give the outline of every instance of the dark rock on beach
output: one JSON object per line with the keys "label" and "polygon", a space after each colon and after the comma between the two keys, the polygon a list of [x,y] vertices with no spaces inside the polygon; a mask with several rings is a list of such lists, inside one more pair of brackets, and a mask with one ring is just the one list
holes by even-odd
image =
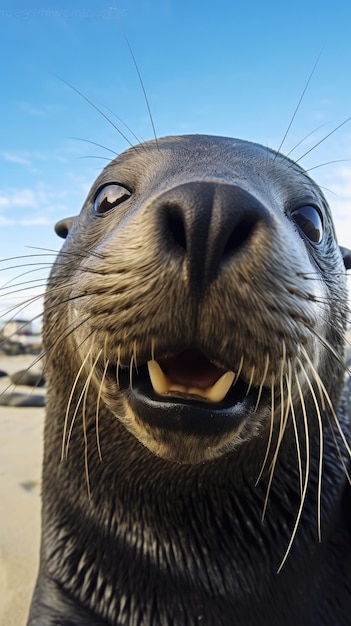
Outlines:
{"label": "dark rock on beach", "polygon": [[0,406],[17,407],[45,407],[45,396],[37,394],[30,395],[12,392],[0,394]]}
{"label": "dark rock on beach", "polygon": [[18,385],[24,385],[32,387],[40,387],[45,385],[45,379],[42,373],[38,372],[33,372],[27,369],[28,370],[22,370],[17,372],[10,375],[10,379],[13,384]]}

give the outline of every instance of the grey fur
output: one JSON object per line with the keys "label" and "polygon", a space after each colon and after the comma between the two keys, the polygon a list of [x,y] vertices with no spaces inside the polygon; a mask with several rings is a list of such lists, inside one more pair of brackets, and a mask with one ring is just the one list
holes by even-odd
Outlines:
{"label": "grey fur", "polygon": [[[344,264],[336,241],[330,212],[321,190],[296,163],[259,145],[223,137],[189,136],[164,138],[134,147],[110,163],[93,185],[80,215],[58,229],[68,236],[52,272],[46,300],[44,340],[47,353],[48,402],[45,436],[41,565],[28,625],[192,626],[196,624],[235,626],[347,626],[350,618],[350,491],[344,470],[351,465],[340,432],[349,439],[349,417],[341,400],[344,377],[343,359],[347,305]],[[157,398],[149,389],[144,369],[147,360],[195,348],[223,369],[234,370],[246,392],[234,407],[225,399],[224,408],[184,398]],[[317,206],[324,224],[324,239],[317,245],[311,244],[293,221],[293,210],[306,205]],[[112,182],[124,186],[131,195],[105,214],[94,215],[93,204],[99,190]],[[323,434],[322,544],[317,537],[319,471],[321,430]],[[270,412],[274,402],[274,426],[268,457],[259,482],[255,487],[270,438]],[[276,461],[265,524],[261,519],[270,478],[270,463]],[[286,553],[291,536],[295,538],[279,576],[276,572]],[[294,526],[300,507],[302,511],[295,536]],[[287,416],[284,438],[279,434]],[[296,447],[301,454],[300,473]],[[338,428],[331,407],[337,412]]]}

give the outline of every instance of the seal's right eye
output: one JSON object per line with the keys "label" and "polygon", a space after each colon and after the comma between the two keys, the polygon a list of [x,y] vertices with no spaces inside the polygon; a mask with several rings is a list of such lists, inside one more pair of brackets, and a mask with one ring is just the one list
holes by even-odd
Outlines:
{"label": "seal's right eye", "polygon": [[323,224],[320,212],[313,206],[306,205],[292,211],[292,217],[295,222],[304,235],[313,243],[318,244],[322,241],[323,235]]}
{"label": "seal's right eye", "polygon": [[131,196],[131,192],[125,187],[121,185],[117,184],[108,184],[99,190],[95,198],[94,203],[94,213],[98,215],[104,214],[117,206],[127,199]]}

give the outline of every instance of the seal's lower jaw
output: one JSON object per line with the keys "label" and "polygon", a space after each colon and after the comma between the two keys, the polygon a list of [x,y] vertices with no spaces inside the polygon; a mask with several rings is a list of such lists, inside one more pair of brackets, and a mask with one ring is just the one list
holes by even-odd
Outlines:
{"label": "seal's lower jaw", "polygon": [[[147,433],[147,438],[138,436],[153,452],[167,459],[184,463],[200,463],[220,456],[238,445],[247,421],[251,419],[255,404],[250,395],[242,401],[232,405],[227,402],[209,404],[196,400],[167,397],[158,397],[152,394],[146,394],[142,387],[134,387],[129,396],[128,403],[140,426],[144,426]],[[154,432],[154,442],[152,436]]]}
{"label": "seal's lower jaw", "polygon": [[[268,412],[268,390],[264,389],[251,388],[239,377],[237,381],[233,372],[216,366],[195,351],[188,351],[175,357],[150,362],[139,369],[131,385],[122,379],[122,389],[125,385],[125,399],[127,406],[127,418],[124,424],[137,438],[153,452],[166,459],[184,463],[200,463],[217,457],[235,448],[240,443],[257,433],[258,427]],[[158,364],[162,365],[163,373]]]}

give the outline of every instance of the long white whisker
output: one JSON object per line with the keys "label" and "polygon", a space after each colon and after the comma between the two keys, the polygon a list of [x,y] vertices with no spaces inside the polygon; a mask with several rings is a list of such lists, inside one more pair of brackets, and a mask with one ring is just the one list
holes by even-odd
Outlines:
{"label": "long white whisker", "polygon": [[[305,402],[297,372],[295,370],[295,378],[301,402],[306,445],[306,461],[305,478],[298,511],[294,527],[284,556],[277,571],[279,574],[287,558],[296,535],[297,530],[300,520],[306,496],[310,470],[310,448],[308,424]],[[309,382],[306,372],[303,368],[302,364],[299,359],[298,361],[306,377],[307,382]]]}
{"label": "long white whisker", "polygon": [[268,482],[262,515],[262,521],[264,520],[267,508],[269,496],[270,491],[273,479],[275,468],[277,461],[278,456],[281,443],[284,435],[287,422],[289,409],[289,402],[285,410],[284,403],[284,373],[286,354],[286,347],[283,341],[283,353],[281,369],[280,376],[280,400],[281,406],[280,415],[279,432],[276,447],[271,464],[270,474]]}
{"label": "long white whisker", "polygon": [[[317,398],[312,385],[309,380],[308,382],[316,410],[318,420],[319,440],[319,453],[318,476],[318,493],[317,497],[318,515],[318,538],[321,543],[321,489],[323,465],[323,425],[321,413]],[[320,377],[315,368],[306,350],[302,348],[304,356],[309,365],[315,381],[321,395]]]}
{"label": "long white whisker", "polygon": [[79,399],[77,405],[78,408],[83,396],[82,415],[83,430],[84,442],[84,449],[85,471],[86,481],[89,500],[91,497],[91,492],[89,474],[88,451],[88,444],[86,422],[86,407],[87,395],[95,367],[101,355],[102,350],[100,350],[94,362],[91,366],[89,374],[85,383]]}
{"label": "long white whisker", "polygon": [[349,445],[343,432],[338,418],[336,414],[328,393],[322,381],[319,376],[320,385],[327,403],[331,411],[333,418],[338,430],[344,445],[350,458],[351,458],[351,450]]}
{"label": "long white whisker", "polygon": [[109,363],[108,359],[105,364],[105,366],[99,387],[98,392],[96,408],[95,422],[96,424],[96,436],[98,452],[100,460],[101,462],[102,460],[102,456],[100,444],[99,429],[99,409],[103,385],[106,375],[109,364]]}
{"label": "long white whisker", "polygon": [[294,431],[297,451],[298,464],[300,487],[300,494],[302,497],[303,485],[303,478],[300,445],[298,431],[295,412],[291,394],[292,374],[291,364],[289,360],[288,367],[288,374],[286,377],[286,381],[291,412]]}
{"label": "long white whisker", "polygon": [[265,454],[259,474],[255,484],[256,487],[261,478],[268,459],[270,449],[272,441],[274,422],[274,413],[275,409],[274,394],[275,389],[274,387],[274,383],[272,380],[271,387],[271,401],[270,422],[270,426],[268,440]]}
{"label": "long white whisker", "polygon": [[132,355],[130,359],[129,375],[130,379],[130,388],[133,389],[133,366],[134,356]]}
{"label": "long white whisker", "polygon": [[120,351],[120,346],[118,346],[117,352],[117,356],[116,373],[116,381],[117,387],[119,390],[120,386],[119,379],[120,359],[120,355],[121,349]]}
{"label": "long white whisker", "polygon": [[244,361],[244,357],[242,354],[240,361],[238,369],[236,373],[236,374],[235,378],[233,382],[233,386],[234,386],[239,378],[240,374],[241,373]]}
{"label": "long white whisker", "polygon": [[254,410],[254,414],[257,410],[260,401],[263,388],[267,376],[269,365],[269,355],[267,352],[266,357],[266,361],[265,368],[262,379],[261,384],[260,384],[257,398]]}
{"label": "long white whisker", "polygon": [[[84,359],[78,371],[71,389],[67,404],[65,416],[63,434],[62,440],[61,457],[61,461],[66,457],[67,459],[68,451],[68,446],[70,435],[66,441],[69,414],[74,393],[78,383],[78,381],[92,351],[92,346],[84,358]],[[72,428],[72,421],[70,427],[69,432],[71,432]],[[65,447],[66,449],[66,455],[65,452]]]}
{"label": "long white whisker", "polygon": [[249,382],[246,393],[245,397],[247,397],[252,387],[255,371],[255,365],[253,365],[251,369],[251,373]]}

